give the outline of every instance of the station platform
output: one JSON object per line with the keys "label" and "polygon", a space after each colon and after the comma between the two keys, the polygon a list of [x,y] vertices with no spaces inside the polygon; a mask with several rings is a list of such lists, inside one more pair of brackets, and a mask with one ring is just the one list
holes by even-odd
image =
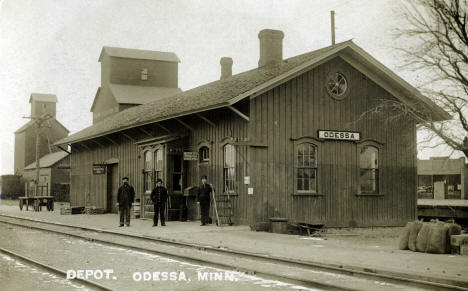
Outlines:
{"label": "station platform", "polygon": [[230,226],[218,227],[214,225],[200,226],[199,221],[179,222],[168,222],[166,227],[152,227],[152,220],[132,219],[130,227],[119,227],[119,219],[117,214],[88,215],[84,214],[74,215],[60,215],[60,205],[56,205],[54,211],[35,212],[31,210],[27,211],[20,211],[17,202],[11,201],[0,201],[0,214],[25,217],[40,220],[56,222],[77,226],[83,226],[125,233],[130,233],[149,236],[194,244],[254,253],[283,258],[294,259],[316,263],[338,265],[344,268],[371,270],[378,273],[404,273],[419,276],[466,282],[468,287],[468,256],[450,255],[440,255],[398,250],[398,235],[402,228],[371,228],[332,230],[323,237],[314,237],[268,233],[251,231],[249,226]]}

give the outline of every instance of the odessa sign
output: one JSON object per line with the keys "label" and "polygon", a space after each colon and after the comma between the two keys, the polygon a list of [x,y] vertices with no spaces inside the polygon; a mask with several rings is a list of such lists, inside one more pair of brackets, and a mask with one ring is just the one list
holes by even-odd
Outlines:
{"label": "odessa sign", "polygon": [[321,139],[343,140],[352,141],[359,141],[360,139],[360,133],[358,132],[339,131],[323,130],[319,130],[318,133],[318,137]]}

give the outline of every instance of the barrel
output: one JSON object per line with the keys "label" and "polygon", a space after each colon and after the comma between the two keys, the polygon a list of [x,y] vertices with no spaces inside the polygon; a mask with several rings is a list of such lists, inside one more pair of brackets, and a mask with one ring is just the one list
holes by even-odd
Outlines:
{"label": "barrel", "polygon": [[133,206],[133,207],[135,218],[140,218],[140,214],[141,210],[140,200],[141,199],[137,198],[134,203]]}

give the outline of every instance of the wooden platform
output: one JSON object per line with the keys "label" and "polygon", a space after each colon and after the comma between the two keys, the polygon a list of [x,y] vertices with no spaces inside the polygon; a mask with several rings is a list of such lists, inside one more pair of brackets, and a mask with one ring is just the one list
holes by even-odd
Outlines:
{"label": "wooden platform", "polygon": [[445,200],[423,199],[418,199],[417,203],[418,213],[418,217],[422,218],[426,217],[437,218],[451,218],[468,219],[468,200]]}

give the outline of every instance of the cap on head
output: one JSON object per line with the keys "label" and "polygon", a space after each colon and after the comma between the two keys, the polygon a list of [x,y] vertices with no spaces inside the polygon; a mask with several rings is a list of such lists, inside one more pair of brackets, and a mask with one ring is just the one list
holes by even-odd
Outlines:
{"label": "cap on head", "polygon": [[204,175],[200,178],[203,179],[207,180],[207,176],[205,175]]}
{"label": "cap on head", "polygon": [[157,179],[156,183],[161,183],[162,184],[163,183],[162,179]]}
{"label": "cap on head", "polygon": [[128,181],[130,179],[127,177],[123,177],[122,179],[123,181],[126,180]]}

